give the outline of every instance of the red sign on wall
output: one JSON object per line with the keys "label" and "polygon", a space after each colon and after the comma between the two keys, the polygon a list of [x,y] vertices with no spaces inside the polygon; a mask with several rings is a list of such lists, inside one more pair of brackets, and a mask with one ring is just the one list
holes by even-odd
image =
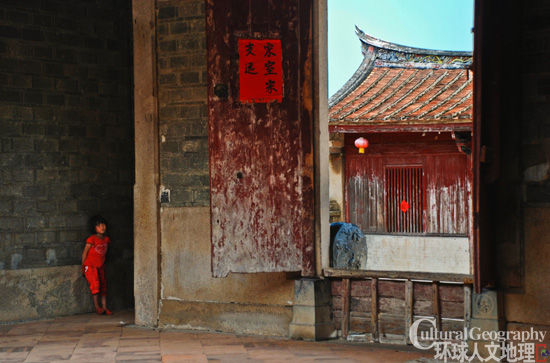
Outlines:
{"label": "red sign on wall", "polygon": [[246,102],[265,103],[273,101],[282,102],[283,90],[282,55],[281,41],[277,39],[265,39],[261,40],[253,39],[239,39],[238,47],[239,55],[240,102]]}

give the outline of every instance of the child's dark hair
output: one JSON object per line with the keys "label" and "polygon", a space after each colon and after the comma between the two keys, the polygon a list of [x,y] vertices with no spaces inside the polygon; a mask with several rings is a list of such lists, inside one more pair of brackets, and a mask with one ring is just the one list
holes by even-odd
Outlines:
{"label": "child's dark hair", "polygon": [[94,234],[96,233],[95,228],[97,225],[104,224],[107,226],[108,223],[107,222],[105,218],[104,219],[101,215],[97,215],[90,218],[90,220],[89,225],[91,233]]}

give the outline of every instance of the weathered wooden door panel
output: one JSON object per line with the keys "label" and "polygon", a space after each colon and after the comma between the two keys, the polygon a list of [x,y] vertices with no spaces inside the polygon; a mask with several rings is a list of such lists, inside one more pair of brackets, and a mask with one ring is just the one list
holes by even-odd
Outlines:
{"label": "weathered wooden door panel", "polygon": [[359,226],[363,232],[384,232],[384,189],[383,180],[380,180],[382,167],[382,158],[374,156],[365,158],[360,155],[347,155],[346,160],[346,220]]}
{"label": "weathered wooden door panel", "polygon": [[426,233],[449,234],[456,234],[465,235],[469,234],[469,223],[471,207],[470,205],[471,185],[469,177],[469,167],[465,154],[449,154],[431,155],[427,157],[427,165],[430,171],[427,175],[427,182],[426,199],[429,207],[427,211]]}
{"label": "weathered wooden door panel", "polygon": [[[311,73],[311,1],[270,1],[266,0],[242,1],[219,1],[209,0],[207,4],[209,131],[212,242],[212,276],[225,276],[230,272],[302,271],[304,275],[312,274],[314,263],[313,195]],[[283,95],[282,102],[260,103],[240,102],[238,39],[277,39],[281,41],[282,51]]]}

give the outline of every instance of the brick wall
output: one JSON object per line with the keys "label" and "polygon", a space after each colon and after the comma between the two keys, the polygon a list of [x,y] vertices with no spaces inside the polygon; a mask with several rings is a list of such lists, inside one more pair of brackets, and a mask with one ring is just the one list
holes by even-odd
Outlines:
{"label": "brick wall", "polygon": [[101,213],[109,220],[114,243],[110,253],[111,269],[121,270],[119,280],[131,294],[132,238],[133,132],[131,72],[131,1],[83,1],[26,0],[22,1],[3,1],[0,5],[0,261],[0,269],[15,269],[76,264],[80,264],[83,242],[88,233],[87,222],[92,214]]}
{"label": "brick wall", "polygon": [[157,41],[159,98],[161,185],[170,191],[170,202],[162,206],[209,206],[208,133],[206,81],[206,41],[204,1],[185,1],[158,1],[158,37]]}

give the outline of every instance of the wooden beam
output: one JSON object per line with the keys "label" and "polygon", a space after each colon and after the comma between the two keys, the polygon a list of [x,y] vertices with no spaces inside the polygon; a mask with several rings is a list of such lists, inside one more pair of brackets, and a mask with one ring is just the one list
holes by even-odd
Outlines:
{"label": "wooden beam", "polygon": [[350,319],[350,307],[351,287],[351,283],[350,279],[343,279],[342,282],[343,305],[342,310],[343,314],[342,319],[342,327],[341,325],[342,337],[346,339],[349,333]]}
{"label": "wooden beam", "polygon": [[378,287],[378,282],[377,278],[371,278],[371,314],[372,334],[373,342],[377,342],[379,340],[378,335],[378,295],[377,291]]}
{"label": "wooden beam", "polygon": [[313,55],[313,113],[315,173],[315,252],[316,276],[322,275],[322,266],[330,266],[330,233],[329,198],[324,197],[329,194],[329,152],[328,111],[328,63],[327,40],[327,0],[313,0],[313,7]]}
{"label": "wooden beam", "polygon": [[473,275],[465,274],[457,274],[437,273],[421,272],[399,271],[350,270],[337,269],[331,268],[325,268],[323,271],[325,277],[346,278],[391,278],[395,279],[418,280],[453,282],[458,282],[466,284],[473,284]]}
{"label": "wooden beam", "polygon": [[414,290],[413,283],[410,279],[405,282],[405,344],[408,344],[410,341],[409,331],[412,324],[413,316],[414,298],[413,294]]}
{"label": "wooden beam", "polygon": [[391,124],[387,122],[372,124],[329,124],[329,133],[361,133],[367,132],[371,133],[392,132],[431,132],[470,131],[472,130],[472,122],[467,120],[466,122],[443,124],[436,124],[427,123],[421,124]]}
{"label": "wooden beam", "polygon": [[432,311],[435,318],[437,331],[441,331],[441,313],[440,309],[439,288],[439,284],[436,280],[432,284]]}

